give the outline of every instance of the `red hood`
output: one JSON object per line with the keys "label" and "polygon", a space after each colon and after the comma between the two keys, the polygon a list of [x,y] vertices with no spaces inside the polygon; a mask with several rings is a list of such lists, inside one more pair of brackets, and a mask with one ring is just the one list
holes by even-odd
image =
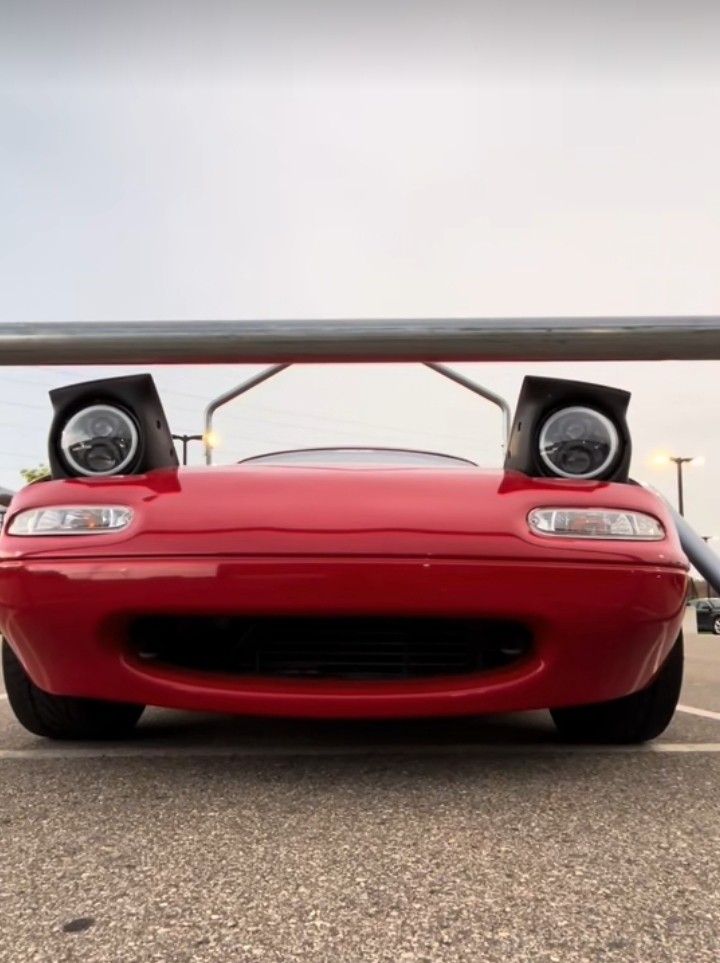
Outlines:
{"label": "red hood", "polygon": [[[249,463],[235,466],[159,471],[135,478],[62,480],[29,486],[14,499],[12,513],[30,507],[65,504],[130,504],[136,517],[127,532],[97,536],[20,538],[5,535],[0,538],[0,557],[39,556],[89,557],[141,555],[369,555],[450,557],[582,559],[684,565],[673,524],[659,498],[633,485],[530,479],[520,474],[489,471],[459,464],[448,468],[370,467],[292,467]],[[609,507],[642,510],[660,518],[670,536],[660,543],[592,542],[538,537],[528,531],[526,519],[531,508],[552,505]]]}

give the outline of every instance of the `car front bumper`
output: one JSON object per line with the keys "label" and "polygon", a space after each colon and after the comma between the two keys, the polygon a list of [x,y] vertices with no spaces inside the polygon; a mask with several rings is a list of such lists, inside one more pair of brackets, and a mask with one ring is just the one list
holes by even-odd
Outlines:
{"label": "car front bumper", "polygon": [[[660,667],[682,627],[687,574],[680,566],[579,562],[439,559],[435,558],[195,557],[6,560],[0,563],[0,627],[36,685],[54,694],[123,701],[183,709],[271,716],[329,718],[378,718],[468,715],[583,704],[621,697],[646,686]],[[468,675],[389,681],[344,681],[230,676],[144,664],[128,646],[128,625],[133,616],[180,615],[362,616],[379,615],[508,619],[526,625],[533,634],[533,652],[511,667]]]}

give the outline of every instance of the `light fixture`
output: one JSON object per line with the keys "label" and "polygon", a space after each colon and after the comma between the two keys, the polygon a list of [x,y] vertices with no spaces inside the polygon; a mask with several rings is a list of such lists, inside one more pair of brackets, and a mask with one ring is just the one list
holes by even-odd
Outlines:
{"label": "light fixture", "polygon": [[666,535],[663,527],[657,519],[644,513],[628,510],[604,508],[572,508],[550,507],[533,509],[528,516],[528,523],[531,531],[537,535],[584,539],[655,541],[663,539]]}
{"label": "light fixture", "polygon": [[106,404],[96,404],[82,409],[70,417],[61,432],[59,442],[60,452],[70,468],[82,476],[103,476],[120,474],[131,465],[138,452],[139,438],[137,427],[132,417],[120,408]]}
{"label": "light fixture", "polygon": [[555,475],[566,478],[589,479],[595,478],[605,473],[616,459],[620,449],[619,435],[615,425],[607,416],[592,408],[581,406],[573,406],[558,410],[547,418],[541,427],[538,444],[539,454],[547,468]]}
{"label": "light fixture", "polygon": [[85,505],[66,505],[64,506],[49,506],[21,511],[12,518],[6,530],[8,535],[25,536],[70,535],[94,535],[122,531],[129,526],[133,518],[133,510],[127,506]]}

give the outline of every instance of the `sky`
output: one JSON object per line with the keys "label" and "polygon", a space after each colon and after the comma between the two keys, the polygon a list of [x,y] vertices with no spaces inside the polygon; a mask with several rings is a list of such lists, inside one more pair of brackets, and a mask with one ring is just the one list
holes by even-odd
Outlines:
{"label": "sky", "polygon": [[[720,7],[695,0],[456,2],[278,2],[138,2],[0,0],[0,321],[271,319],[720,313]],[[493,465],[501,463],[499,418],[493,408],[418,366],[304,366],[291,369],[218,415],[219,462],[279,448],[332,444],[404,445],[450,451]],[[674,472],[651,464],[656,452],[705,457],[705,465],[686,469],[687,516],[703,534],[720,535],[719,363],[464,364],[457,367],[515,402],[524,373],[579,378],[632,390],[633,473],[675,498]],[[200,432],[204,404],[258,368],[222,366],[138,368],[0,368],[0,486],[19,487],[19,469],[45,460],[50,387],[135,370],[153,370],[174,431]]]}

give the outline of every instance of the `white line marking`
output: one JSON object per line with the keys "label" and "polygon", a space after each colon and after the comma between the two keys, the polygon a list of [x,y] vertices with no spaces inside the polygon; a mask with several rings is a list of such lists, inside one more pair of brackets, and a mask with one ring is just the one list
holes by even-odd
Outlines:
{"label": "white line marking", "polygon": [[720,721],[720,712],[713,711],[684,705],[678,705],[677,710],[688,714]]}
{"label": "white line marking", "polygon": [[442,745],[323,747],[261,747],[203,746],[167,747],[132,745],[57,747],[42,747],[35,749],[0,749],[0,760],[124,759],[128,758],[169,759],[235,758],[241,759],[325,757],[332,758],[363,756],[453,756],[554,755],[657,754],[720,753],[720,742],[707,743],[653,743],[637,746],[537,744],[479,745]]}
{"label": "white line marking", "polygon": [[647,747],[651,752],[662,753],[720,753],[720,743],[656,743]]}

